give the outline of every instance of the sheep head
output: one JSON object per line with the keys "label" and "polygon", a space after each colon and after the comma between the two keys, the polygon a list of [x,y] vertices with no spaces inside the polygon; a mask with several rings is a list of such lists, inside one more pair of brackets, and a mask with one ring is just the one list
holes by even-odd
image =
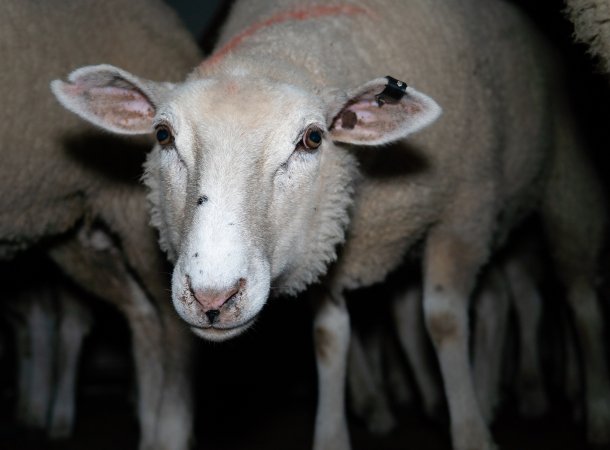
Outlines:
{"label": "sheep head", "polygon": [[193,78],[177,85],[144,80],[112,66],[91,66],[75,70],[65,82],[57,80],[52,83],[52,90],[63,105],[83,118],[112,132],[123,134],[154,134],[157,141],[146,162],[144,179],[150,190],[153,224],[159,229],[161,246],[175,265],[172,280],[172,300],[177,311],[199,336],[212,340],[223,340],[239,334],[252,324],[271,293],[297,293],[324,274],[336,256],[336,247],[344,241],[357,166],[349,148],[341,144],[378,145],[401,139],[433,122],[441,111],[432,99],[389,77],[376,79],[352,91],[333,89],[315,93],[296,86],[265,79],[255,79],[234,75],[221,78]]}

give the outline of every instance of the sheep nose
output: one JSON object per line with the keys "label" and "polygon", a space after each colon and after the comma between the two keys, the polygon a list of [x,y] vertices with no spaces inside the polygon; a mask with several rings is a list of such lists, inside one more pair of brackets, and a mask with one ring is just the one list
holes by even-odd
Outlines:
{"label": "sheep nose", "polygon": [[210,323],[214,323],[220,314],[220,310],[224,304],[241,291],[245,284],[245,279],[240,279],[231,288],[224,290],[200,289],[193,289],[191,286],[191,291],[196,301],[200,304]]}
{"label": "sheep nose", "polygon": [[208,319],[211,324],[215,322],[217,317],[220,315],[220,311],[216,309],[212,309],[214,310],[209,310],[205,312],[205,314],[208,318]]}
{"label": "sheep nose", "polygon": [[239,287],[235,286],[225,291],[207,290],[194,290],[193,294],[198,303],[203,307],[204,311],[215,310],[219,309],[232,297],[239,292]]}

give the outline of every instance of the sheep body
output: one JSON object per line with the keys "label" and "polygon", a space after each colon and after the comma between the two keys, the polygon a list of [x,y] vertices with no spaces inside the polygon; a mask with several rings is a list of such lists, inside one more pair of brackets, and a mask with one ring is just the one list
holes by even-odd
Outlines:
{"label": "sheep body", "polygon": [[0,169],[2,195],[0,199],[0,259],[10,259],[20,251],[36,246],[84,289],[113,304],[126,315],[132,332],[139,392],[138,403],[141,432],[140,449],[183,449],[189,445],[192,425],[189,377],[189,340],[182,326],[168,310],[166,266],[157,246],[155,232],[149,227],[144,191],[138,180],[141,163],[136,147],[103,135],[64,114],[48,89],[49,80],[65,71],[65,67],[75,67],[102,58],[161,78],[178,76],[200,58],[197,47],[174,13],[160,1],[102,2],[16,0],[4,2],[0,25],[0,56],[5,63],[0,74],[0,87],[5,107],[1,127],[4,140],[0,147],[3,162]]}
{"label": "sheep body", "polygon": [[[350,447],[342,408],[350,325],[342,292],[382,281],[414,247],[422,249],[424,316],[440,362],[450,411],[453,445],[457,450],[490,449],[493,444],[476,401],[468,355],[467,305],[479,271],[522,218],[536,211],[541,212],[571,304],[588,347],[589,431],[593,441],[608,441],[610,390],[603,355],[600,314],[592,284],[606,211],[595,176],[580,155],[582,151],[549,51],[526,21],[513,7],[501,1],[380,1],[318,4],[285,0],[236,2],[215,54],[196,68],[182,85],[156,84],[109,65],[80,68],[65,82],[53,81],[52,88],[64,106],[92,122],[117,133],[145,134],[155,127],[158,142],[145,163],[153,221],[161,232],[161,244],[175,264],[172,285],[174,307],[197,335],[214,340],[228,339],[249,327],[271,293],[293,294],[319,280],[318,307],[314,324],[320,390],[314,448],[341,450]],[[395,80],[378,78],[381,70],[414,84],[417,90]],[[437,124],[404,141],[404,137],[433,123],[441,112],[436,100],[445,110]]]}
{"label": "sheep body", "polygon": [[[552,131],[552,118],[543,113],[551,104],[543,85],[551,81],[544,73],[551,64],[543,52],[532,51],[537,37],[513,8],[498,2],[486,7],[476,2],[412,2],[402,5],[379,1],[362,3],[363,10],[307,21],[290,21],[262,29],[217,62],[204,61],[191,77],[220,77],[243,70],[252,79],[265,78],[291,83],[317,94],[326,87],[354,86],[379,75],[380,68],[391,74],[399,74],[421,91],[431,93],[444,110],[439,123],[422,133],[411,137],[409,144],[377,150],[363,149],[357,160],[363,177],[357,181],[356,201],[349,219],[349,233],[337,271],[341,287],[354,288],[380,281],[401,261],[407,249],[423,237],[426,229],[456,201],[456,189],[479,188],[482,178],[489,184],[489,191],[498,191],[499,197],[492,200],[507,210],[502,226],[509,229],[518,216],[514,211],[530,201],[532,188],[539,176]],[[219,42],[219,49],[250,23],[262,22],[282,11],[300,9],[297,2],[242,2],[236,4]],[[288,292],[305,286],[296,279],[283,282]],[[409,24],[409,33],[402,33],[404,17],[425,17]],[[526,119],[535,120],[535,125],[514,133]],[[511,88],[528,94],[515,101]],[[301,276],[310,283],[320,275],[307,273]],[[355,164],[348,156],[335,162],[342,165]],[[519,61],[523,67],[510,68],[511,61]],[[507,143],[503,146],[493,149],[496,141]],[[316,33],[308,32],[315,20]],[[301,270],[310,270],[311,265],[303,264]],[[467,29],[468,21],[478,25]],[[273,60],[274,64],[256,63]],[[341,174],[347,170],[334,167]]]}

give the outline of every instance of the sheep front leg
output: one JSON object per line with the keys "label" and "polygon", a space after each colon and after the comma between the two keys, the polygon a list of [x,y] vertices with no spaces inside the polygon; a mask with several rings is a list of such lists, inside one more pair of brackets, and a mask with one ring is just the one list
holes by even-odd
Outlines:
{"label": "sheep front leg", "polygon": [[40,288],[30,289],[20,293],[8,306],[8,318],[15,331],[15,340],[17,353],[18,381],[17,418],[20,423],[29,428],[42,430],[46,429],[49,408],[51,403],[54,379],[53,372],[53,366],[55,355],[55,326],[57,318],[52,292],[52,286],[44,285]]}
{"label": "sheep front leg", "polygon": [[141,286],[131,276],[127,280],[127,287],[132,303],[120,305],[128,320],[132,338],[132,345],[135,364],[135,372],[137,383],[137,408],[140,425],[140,435],[139,450],[166,450],[157,443],[157,436],[159,424],[158,420],[164,383],[164,372],[163,329],[161,321]]}
{"label": "sheep front leg", "polygon": [[[163,314],[164,324],[164,382],[157,427],[157,448],[161,449],[184,450],[191,448],[191,441],[193,434],[193,413],[194,409],[193,400],[192,365],[193,335],[172,309]],[[168,301],[167,305],[160,306],[169,310],[172,306]]]}
{"label": "sheep front leg", "polygon": [[496,409],[500,401],[504,348],[507,336],[507,328],[510,304],[508,288],[500,270],[495,267],[490,267],[483,280],[480,291],[474,300],[474,316],[475,320],[473,342],[474,355],[473,372],[474,383],[480,408],[486,423],[491,424],[494,418]]}
{"label": "sheep front leg", "polygon": [[314,321],[314,340],[318,377],[318,403],[315,424],[314,441],[313,450],[350,450],[349,437],[345,412],[345,392],[347,360],[350,336],[350,324],[348,312],[342,295],[325,293],[318,300]]}
{"label": "sheep front leg", "polygon": [[[165,422],[160,415],[164,409],[162,401],[168,382],[166,372],[171,362],[169,354],[182,352],[180,347],[168,348],[166,331],[155,300],[132,274],[123,257],[120,249],[111,236],[98,229],[91,230],[83,229],[79,235],[79,239],[67,240],[52,248],[49,254],[66,275],[95,295],[112,303],[126,316],[131,333],[138,395],[137,408],[140,427],[140,450],[183,450],[187,448],[190,436],[175,435],[172,442],[167,443],[167,435],[181,430],[173,427],[173,420]],[[191,419],[189,410],[175,417]],[[190,422],[183,427],[184,432],[190,432],[191,427]],[[81,269],[98,266],[98,271]],[[191,406],[188,401],[181,404],[187,409]],[[176,382],[182,382],[183,378],[174,377]],[[170,431],[166,431],[166,422]]]}
{"label": "sheep front leg", "polygon": [[523,416],[532,418],[542,416],[548,408],[541,365],[541,360],[538,348],[538,335],[542,312],[542,299],[535,281],[530,273],[531,269],[525,266],[521,258],[526,258],[531,255],[526,254],[511,258],[504,264],[504,270],[512,292],[512,300],[517,318],[519,337],[519,357],[518,386],[517,384],[519,411]]}
{"label": "sheep front leg", "polygon": [[426,245],[424,267],[424,317],[438,357],[450,414],[452,443],[454,450],[491,450],[494,445],[477,403],[469,357],[468,306],[470,294],[473,288],[477,272],[486,259],[486,240],[476,239],[465,240],[466,233],[454,230],[436,229],[430,233]]}
{"label": "sheep front leg", "polygon": [[392,316],[397,330],[398,340],[411,368],[417,386],[419,390],[424,411],[429,418],[437,417],[442,405],[442,394],[438,385],[438,378],[431,365],[428,356],[429,350],[423,322],[421,303],[422,303],[421,287],[417,284],[409,286],[405,291],[395,296],[392,302]]}
{"label": "sheep front leg", "polygon": [[397,425],[392,413],[383,388],[382,357],[382,341],[381,330],[376,330],[375,335],[370,337],[370,341],[368,346],[363,345],[362,341],[355,329],[351,334],[348,359],[347,384],[349,391],[351,410],[354,414],[364,421],[369,431],[378,434],[386,434]]}
{"label": "sheep front leg", "polygon": [[586,398],[587,436],[590,443],[595,445],[602,446],[610,443],[610,385],[607,381],[610,379],[605,356],[603,323],[601,307],[598,303],[592,280],[569,280],[567,294],[568,301],[574,315],[575,327],[582,354]]}
{"label": "sheep front leg", "polygon": [[16,356],[17,387],[16,392],[16,420],[20,423],[30,427],[29,421],[31,397],[31,393],[30,380],[33,368],[31,345],[31,337],[29,333],[27,319],[18,311],[10,307],[10,303],[6,313],[6,320],[13,330]]}
{"label": "sheep front leg", "polygon": [[93,317],[90,311],[65,288],[60,288],[58,293],[59,309],[60,313],[57,334],[57,356],[56,379],[56,389],[51,410],[49,429],[50,438],[56,439],[67,438],[72,434],[75,419],[76,407],[76,388],[79,362],[83,341],[93,325]]}
{"label": "sheep front leg", "polygon": [[407,373],[403,367],[403,357],[402,350],[397,342],[389,339],[384,348],[384,353],[387,371],[387,382],[389,394],[392,402],[400,407],[410,406],[415,400],[415,392]]}

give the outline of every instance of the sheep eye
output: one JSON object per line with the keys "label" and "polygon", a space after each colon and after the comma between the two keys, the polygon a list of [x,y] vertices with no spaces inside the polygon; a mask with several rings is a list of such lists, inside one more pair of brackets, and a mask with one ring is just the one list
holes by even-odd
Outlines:
{"label": "sheep eye", "polygon": [[322,139],[322,130],[315,126],[309,126],[304,134],[302,141],[303,145],[306,149],[313,150],[317,149],[321,145]]}
{"label": "sheep eye", "polygon": [[159,125],[156,129],[156,133],[155,135],[158,142],[163,146],[171,144],[173,141],[173,136],[170,130],[167,126],[163,125]]}

